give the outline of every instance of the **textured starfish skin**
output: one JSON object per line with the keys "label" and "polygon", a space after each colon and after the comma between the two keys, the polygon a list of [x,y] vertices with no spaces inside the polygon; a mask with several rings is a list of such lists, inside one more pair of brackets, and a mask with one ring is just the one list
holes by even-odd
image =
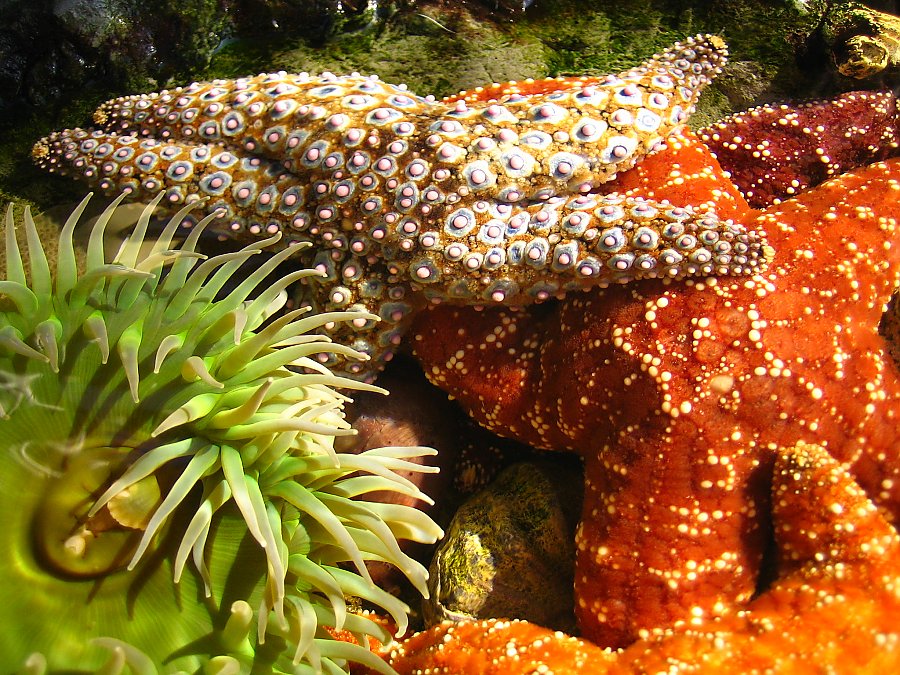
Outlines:
{"label": "textured starfish skin", "polygon": [[401,675],[472,673],[515,675],[547,671],[560,675],[588,673],[739,673],[759,672],[796,673],[825,672],[832,664],[840,673],[892,673],[900,661],[900,538],[845,468],[820,446],[801,444],[778,452],[772,479],[772,508],[779,561],[777,580],[744,609],[707,622],[696,618],[684,625],[646,637],[618,653],[523,622],[492,620],[457,624],[445,623],[414,636],[390,652],[387,659]]}
{"label": "textured starfish skin", "polygon": [[763,105],[728,117],[700,130],[698,136],[729,171],[731,178],[754,208],[763,208],[852,169],[895,156],[900,150],[900,116],[895,93],[888,90],[847,92],[831,100],[814,101],[795,105]]}
{"label": "textured starfish skin", "polygon": [[[540,447],[579,451],[586,464],[585,508],[577,539],[576,608],[583,636],[603,646],[629,645],[645,631],[676,626],[694,616],[715,617],[747,602],[754,592],[768,526],[768,480],[775,449],[802,441],[824,445],[837,460],[847,463],[867,493],[894,518],[900,514],[900,380],[877,327],[885,306],[900,281],[900,237],[895,215],[900,207],[900,163],[891,161],[852,172],[761,213],[753,226],[766,232],[777,253],[768,272],[745,279],[709,279],[674,285],[656,281],[574,295],[541,312],[487,310],[479,314],[437,307],[413,326],[415,351],[431,380],[458,398],[485,427]],[[680,165],[688,140],[681,147],[650,158],[638,168],[649,176]]]}
{"label": "textured starfish skin", "polygon": [[710,212],[628,197],[599,198],[589,191],[634,165],[682,125],[698,97],[725,60],[725,43],[713,36],[697,36],[616,77],[563,79],[549,92],[510,95],[497,102],[438,102],[371,78],[274,74],[204,83],[155,94],[126,97],[105,103],[95,114],[96,130],[65,130],[38,142],[32,154],[42,168],[75,176],[108,192],[130,191],[139,200],[165,190],[169,208],[176,209],[186,201],[207,198],[203,211],[220,214],[218,232],[238,238],[264,237],[282,231],[284,244],[310,240],[314,245],[300,261],[323,272],[302,299],[323,310],[366,308],[381,319],[334,327],[331,334],[373,358],[367,367],[354,363],[347,368],[360,377],[371,376],[389,358],[414,312],[430,301],[521,306],[573,290],[646,278],[751,273],[764,266],[769,251],[759,236]]}

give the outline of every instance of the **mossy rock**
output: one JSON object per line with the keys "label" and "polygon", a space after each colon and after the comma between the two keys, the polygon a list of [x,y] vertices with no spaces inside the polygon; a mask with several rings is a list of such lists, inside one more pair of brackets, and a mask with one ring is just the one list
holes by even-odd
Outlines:
{"label": "mossy rock", "polygon": [[464,504],[458,511],[436,552],[429,571],[430,600],[426,601],[423,614],[428,622],[497,617],[526,619],[555,629],[570,630],[574,627],[573,607],[574,531],[580,509],[581,491],[571,489],[581,481],[579,471],[547,461],[516,464],[503,471],[491,485]]}

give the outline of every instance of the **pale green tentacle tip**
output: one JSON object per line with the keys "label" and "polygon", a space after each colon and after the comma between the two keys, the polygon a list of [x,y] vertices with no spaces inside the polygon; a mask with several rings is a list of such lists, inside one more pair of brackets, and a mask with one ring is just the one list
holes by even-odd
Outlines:
{"label": "pale green tentacle tip", "polygon": [[18,675],[44,675],[47,671],[47,661],[45,656],[39,652],[35,652],[28,656],[22,666],[18,671]]}
{"label": "pale green tentacle tip", "polygon": [[227,652],[247,652],[252,653],[252,648],[249,639],[255,623],[255,618],[253,610],[245,600],[239,600],[232,603],[230,615],[220,636],[220,641]]}
{"label": "pale green tentacle tip", "polygon": [[[17,249],[9,256],[7,280],[0,291],[25,306],[35,300],[43,313],[37,318],[7,311],[0,326],[0,351],[8,358],[28,358],[27,373],[0,372],[1,416],[15,421],[20,408],[44,408],[71,415],[67,397],[86,402],[78,414],[92,421],[92,437],[69,438],[54,427],[29,427],[27,441],[73,450],[41,493],[54,499],[46,523],[70,522],[81,529],[67,539],[90,548],[91,567],[71,558],[66,547],[48,545],[47,556],[65,574],[128,575],[154,553],[158,538],[171,535],[180,540],[168,582],[194,586],[208,597],[222,592],[229,580],[212,564],[229,543],[217,537],[224,522],[251,535],[267,568],[262,583],[232,604],[224,628],[210,618],[208,633],[184,631],[182,644],[158,645],[125,617],[121,626],[109,620],[90,644],[109,652],[98,672],[108,675],[150,675],[195,639],[212,639],[220,655],[188,655],[193,673],[242,673],[260,657],[291,673],[339,672],[346,661],[359,661],[383,673],[391,670],[364,647],[322,638],[321,628],[351,626],[344,597],[357,596],[389,613],[400,627],[407,625],[408,606],[372,585],[364,560],[384,560],[397,566],[421,591],[427,571],[398,548],[396,539],[433,542],[441,531],[427,516],[411,508],[367,502],[364,495],[378,488],[427,499],[400,471],[427,473],[435,470],[406,460],[435,453],[425,448],[384,448],[354,456],[336,453],[334,437],[353,433],[342,412],[348,397],[334,388],[384,391],[336,376],[314,360],[321,351],[358,355],[356,351],[309,332],[330,321],[376,320],[374,315],[350,311],[308,316],[296,311],[264,324],[285,302],[284,290],[270,288],[253,300],[247,300],[265,275],[256,275],[219,301],[218,291],[242,262],[265,245],[257,242],[240,252],[204,259],[193,251],[199,226],[194,228],[180,249],[170,243],[187,208],[173,218],[149,253],[141,253],[146,223],[137,227],[112,262],[107,262],[104,231],[118,202],[112,203],[89,234],[86,272],[78,275],[70,235],[81,212],[76,209],[60,236],[60,260],[55,280],[37,263],[42,285],[55,284],[56,296],[51,306],[30,287]],[[40,675],[68,665],[64,651],[29,654],[29,642],[11,663],[19,672]],[[81,386],[107,386],[93,375],[103,367],[113,378],[106,394],[57,388],[61,372],[79,373]],[[203,495],[183,532],[173,532],[176,509],[191,508],[195,495]],[[377,628],[356,621],[352,633],[380,637]],[[44,578],[48,588],[66,588],[68,578]],[[47,525],[49,536],[68,529]],[[267,634],[285,640],[283,650]],[[52,397],[36,385],[51,385]],[[165,572],[152,580],[160,588]],[[339,567],[350,561],[356,572]],[[58,451],[44,453],[55,462]]]}
{"label": "pale green tentacle tip", "polygon": [[105,648],[111,652],[108,661],[96,671],[97,675],[123,675],[128,672],[134,675],[157,675],[158,671],[150,658],[140,650],[130,644],[114,638],[106,637],[91,639],[91,644]]}
{"label": "pale green tentacle tip", "polygon": [[238,675],[241,671],[241,666],[238,660],[229,656],[218,656],[211,659],[204,665],[203,670],[204,675]]}

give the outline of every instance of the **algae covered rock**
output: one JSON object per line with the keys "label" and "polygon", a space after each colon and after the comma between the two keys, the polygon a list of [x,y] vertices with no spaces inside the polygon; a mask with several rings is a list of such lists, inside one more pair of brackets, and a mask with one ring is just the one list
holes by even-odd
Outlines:
{"label": "algae covered rock", "polygon": [[459,509],[435,555],[429,570],[430,600],[426,601],[424,613],[428,623],[475,618],[503,617],[525,619],[557,629],[571,629],[574,623],[573,605],[574,530],[580,508],[581,477],[578,469],[547,461],[520,463],[507,468],[489,487],[476,495]]}

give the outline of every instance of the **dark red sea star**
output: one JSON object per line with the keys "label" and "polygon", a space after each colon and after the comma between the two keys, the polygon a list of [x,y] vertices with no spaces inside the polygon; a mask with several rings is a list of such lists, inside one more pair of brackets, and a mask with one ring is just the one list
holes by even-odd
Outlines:
{"label": "dark red sea star", "polygon": [[710,148],[753,207],[763,208],[852,169],[897,155],[900,144],[900,114],[897,107],[897,96],[891,91],[856,91],[842,94],[831,100],[816,101],[795,105],[764,105],[730,116],[699,131],[698,136]]}

